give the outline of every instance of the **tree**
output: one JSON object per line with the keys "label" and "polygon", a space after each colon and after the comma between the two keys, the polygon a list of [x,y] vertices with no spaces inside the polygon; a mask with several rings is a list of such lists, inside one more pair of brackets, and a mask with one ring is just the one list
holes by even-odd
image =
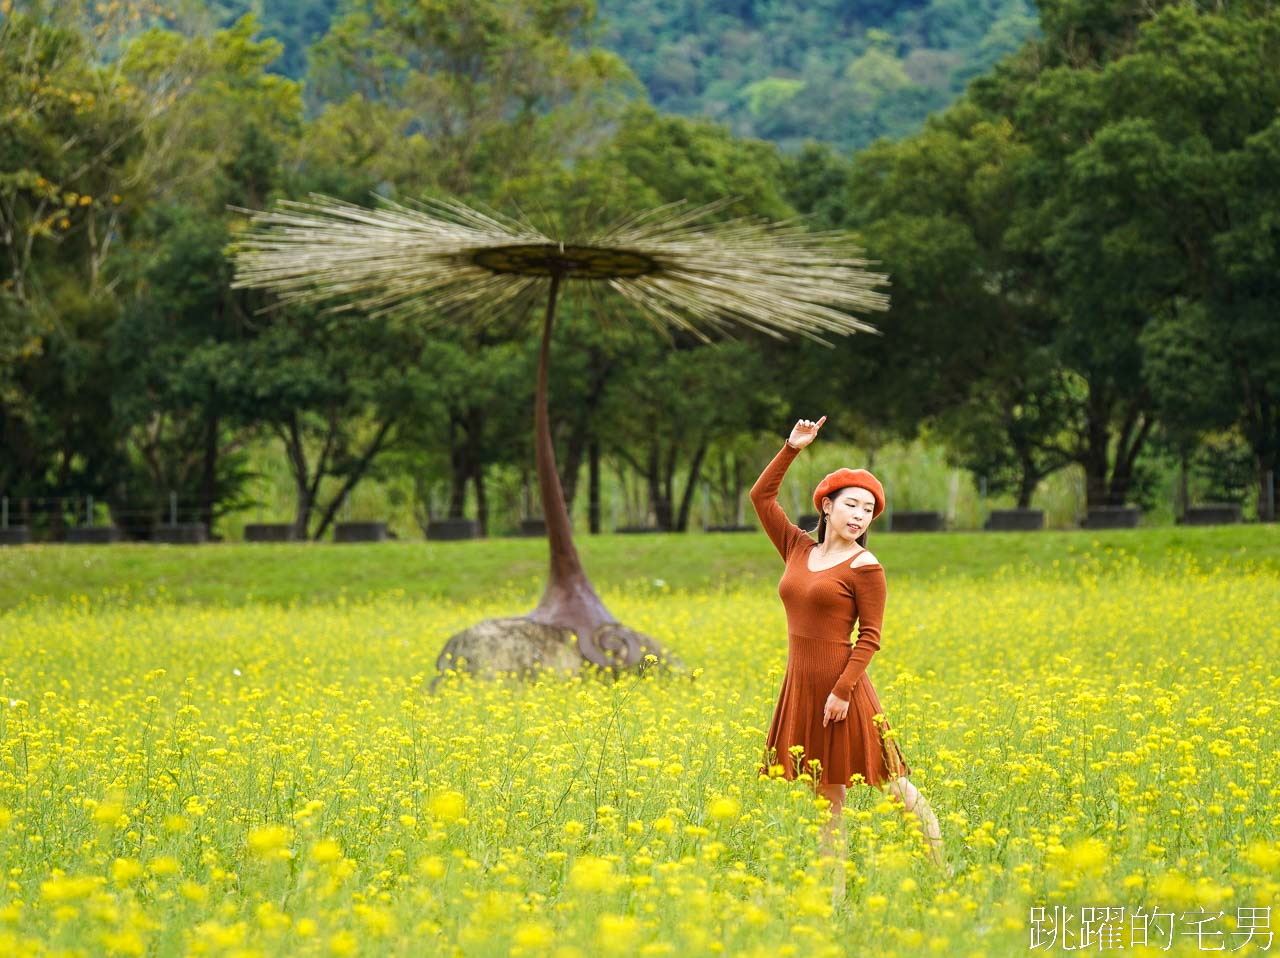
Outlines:
{"label": "tree", "polygon": [[230,273],[222,251],[230,240],[228,206],[263,203],[282,180],[281,157],[290,154],[302,128],[300,84],[265,72],[281,50],[277,41],[256,41],[254,19],[248,16],[210,36],[189,36],[153,28],[126,45],[120,68],[150,106],[142,126],[146,144],[133,175],[144,184],[146,209],[129,249],[128,302],[113,335],[113,398],[124,455],[136,477],[126,492],[144,511],[135,517],[144,526],[160,518],[170,492],[177,492],[187,518],[201,520],[209,528],[230,509],[244,505],[242,490],[248,478],[240,452],[257,426],[253,412],[235,392],[250,378],[245,351],[256,330],[250,298],[229,289]]}
{"label": "tree", "polygon": [[622,97],[635,88],[629,72],[618,58],[582,43],[590,40],[594,6],[586,0],[417,0],[408,4],[384,0],[362,0],[351,5],[312,52],[311,85],[326,105],[318,120],[319,145],[345,140],[348,147],[340,152],[368,170],[374,182],[389,182],[398,192],[416,197],[428,193],[501,200],[507,180],[540,174],[594,143]]}
{"label": "tree", "polygon": [[154,206],[149,211],[141,232],[163,241],[142,274],[138,289],[109,333],[112,430],[123,446],[123,467],[116,483],[115,501],[121,505],[118,523],[138,535],[148,535],[151,525],[168,515],[169,494],[177,494],[181,521],[201,521],[212,531],[218,518],[244,504],[244,486],[249,478],[242,452],[256,424],[239,393],[250,373],[245,366],[253,326],[239,296],[229,291],[230,273],[223,251],[230,240],[224,219],[184,206]]}
{"label": "tree", "polygon": [[881,141],[857,156],[846,178],[849,219],[894,277],[896,293],[880,339],[867,343],[859,365],[851,365],[876,419],[900,434],[911,434],[921,423],[932,422],[947,442],[955,462],[987,479],[990,489],[1013,491],[1024,508],[1041,480],[1076,459],[1071,432],[1079,416],[1080,396],[1076,381],[1052,350],[1057,313],[1036,290],[1036,262],[1010,247],[1007,237],[1016,211],[1006,202],[1027,152],[1012,124],[963,101],[930,119],[920,133],[896,143]]}
{"label": "tree", "polygon": [[[1237,378],[1259,402],[1254,421],[1264,424],[1276,399],[1264,383],[1274,355],[1257,324],[1245,318],[1266,311],[1241,308],[1240,268],[1222,253],[1229,248],[1247,264],[1270,242],[1271,226],[1252,232],[1244,245],[1231,248],[1238,215],[1266,209],[1249,155],[1273,124],[1276,106],[1275,13],[1239,3],[1202,12],[1188,5],[1142,5],[1113,2],[1086,23],[1081,3],[1053,4],[1046,12],[1046,37],[973,86],[973,99],[987,110],[1009,118],[1027,151],[1010,205],[1016,210],[1006,244],[1038,265],[1037,294],[1061,316],[1054,347],[1062,363],[1081,378],[1087,391],[1078,457],[1086,470],[1089,503],[1123,502],[1156,419],[1156,406],[1140,343],[1146,329],[1190,300],[1202,302],[1222,317],[1222,334],[1240,343]],[[1260,472],[1267,459],[1266,425],[1257,436]],[[1263,278],[1261,302],[1272,298]]]}
{"label": "tree", "polygon": [[[10,496],[65,498],[77,493],[105,498],[116,461],[109,425],[108,377],[104,361],[104,338],[119,311],[119,292],[112,257],[131,228],[138,185],[129,172],[142,146],[139,99],[115,70],[98,66],[90,43],[64,11],[37,6],[9,11],[0,24],[0,252],[5,272],[0,288],[0,360],[0,431],[7,454],[0,461],[0,486]],[[65,513],[54,512],[52,534],[59,534]]]}

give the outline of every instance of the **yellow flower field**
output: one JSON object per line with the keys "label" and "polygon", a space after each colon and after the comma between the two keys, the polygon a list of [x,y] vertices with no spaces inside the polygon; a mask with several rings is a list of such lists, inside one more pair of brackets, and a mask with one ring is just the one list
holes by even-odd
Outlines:
{"label": "yellow flower field", "polygon": [[[1228,565],[1204,569],[1183,555],[1154,570],[1118,559],[1076,575],[1022,568],[979,580],[946,576],[891,583],[883,646],[869,671],[920,788],[936,808],[956,878],[942,879],[902,812],[875,788],[852,788],[846,811],[852,859],[848,904],[833,911],[816,844],[823,812],[806,786],[755,775],[786,657],[783,608],[770,587],[686,594],[656,586],[603,596],[618,618],[667,642],[692,670],[687,678],[547,679],[528,685],[451,678],[429,693],[443,639],[480,618],[525,610],[511,594],[483,604],[430,603],[392,594],[372,601],[228,608],[102,601],[27,606],[0,615],[0,955],[268,956],[459,955],[1009,955],[1029,952],[1037,916],[1042,953],[1078,945],[1084,921],[1111,907],[1110,949],[1139,954],[1280,951],[1280,764],[1275,726],[1280,715],[1280,582],[1274,572]],[[1172,914],[1147,926],[1148,948],[1136,947],[1135,915]]]}

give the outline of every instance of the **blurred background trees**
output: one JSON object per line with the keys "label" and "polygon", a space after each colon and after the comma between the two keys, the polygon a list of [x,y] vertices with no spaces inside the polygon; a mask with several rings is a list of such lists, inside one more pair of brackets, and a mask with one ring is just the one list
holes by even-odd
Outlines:
{"label": "blurred background trees", "polygon": [[893,279],[891,312],[876,319],[881,332],[823,346],[748,335],[710,347],[670,337],[614,303],[604,327],[568,300],[557,333],[553,431],[568,504],[594,532],[628,520],[670,530],[737,521],[735,503],[785,422],[807,412],[831,415],[830,439],[856,442],[870,459],[887,443],[922,437],[991,492],[1025,506],[1062,471],[1079,471],[1087,504],[1151,503],[1157,476],[1175,474],[1180,497],[1235,501],[1266,517],[1268,480],[1280,466],[1280,186],[1280,14],[1264,3],[943,2],[776,4],[747,0],[685,0],[675,3],[563,0],[275,0],[255,20],[241,3],[208,4],[169,21],[142,7],[6,2],[0,22],[0,493],[48,536],[83,518],[89,497],[131,535],[142,536],[179,501],[181,518],[218,526],[261,499],[254,475],[274,470],[289,491],[288,518],[306,537],[324,536],[369,481],[393,491],[419,522],[471,514],[492,533],[531,513],[529,429],[536,341],[527,317],[498,316],[468,334],[442,321],[412,326],[270,304],[258,294],[230,290],[226,252],[249,209],[316,190],[366,204],[374,192],[403,202],[452,194],[572,235],[657,203],[738,198],[725,215],[804,216],[817,228],[848,229]]}

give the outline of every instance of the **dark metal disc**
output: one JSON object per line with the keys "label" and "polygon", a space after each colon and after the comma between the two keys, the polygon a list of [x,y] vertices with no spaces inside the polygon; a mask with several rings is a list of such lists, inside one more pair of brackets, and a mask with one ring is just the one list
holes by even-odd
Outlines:
{"label": "dark metal disc", "polygon": [[550,276],[557,273],[563,277],[603,279],[636,277],[656,272],[659,265],[649,256],[629,250],[553,244],[532,244],[488,248],[472,254],[472,261],[478,266],[496,273],[516,274],[531,276]]}

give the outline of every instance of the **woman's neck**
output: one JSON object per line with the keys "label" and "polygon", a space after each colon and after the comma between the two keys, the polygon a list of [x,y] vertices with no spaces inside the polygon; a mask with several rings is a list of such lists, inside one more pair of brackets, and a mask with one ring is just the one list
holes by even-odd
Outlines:
{"label": "woman's neck", "polygon": [[837,536],[825,537],[823,542],[820,546],[823,555],[827,555],[846,551],[850,551],[859,545],[855,539],[847,539]]}

